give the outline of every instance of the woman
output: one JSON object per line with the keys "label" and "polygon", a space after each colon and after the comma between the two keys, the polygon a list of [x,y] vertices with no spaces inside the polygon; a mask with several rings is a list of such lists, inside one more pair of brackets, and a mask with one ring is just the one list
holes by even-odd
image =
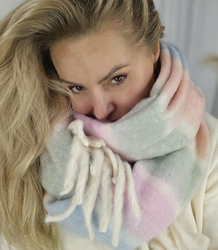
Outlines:
{"label": "woman", "polygon": [[[205,102],[202,93],[194,87],[189,78],[186,62],[181,53],[175,48],[160,41],[163,29],[157,13],[151,0],[129,1],[30,0],[11,12],[0,24],[0,37],[1,125],[1,222],[2,244],[11,245],[18,249],[194,249],[214,249],[218,246],[217,235],[217,216],[214,210],[218,203],[216,178],[217,166],[217,121],[204,113]],[[71,113],[70,104],[75,112]]]}

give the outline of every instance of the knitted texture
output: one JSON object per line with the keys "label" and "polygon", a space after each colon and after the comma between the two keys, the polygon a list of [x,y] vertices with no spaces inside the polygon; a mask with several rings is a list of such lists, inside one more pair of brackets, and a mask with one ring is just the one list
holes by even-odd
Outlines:
{"label": "knitted texture", "polygon": [[147,242],[165,230],[177,217],[186,204],[191,200],[200,184],[205,173],[207,159],[210,146],[208,130],[207,126],[203,119],[205,106],[205,100],[203,95],[190,81],[186,62],[181,53],[171,45],[161,42],[161,53],[160,57],[161,67],[160,73],[152,89],[149,97],[139,102],[131,111],[115,122],[100,121],[75,112],[74,120],[66,129],[67,124],[58,124],[54,131],[53,136],[45,151],[41,156],[41,168],[40,173],[42,185],[47,192],[44,201],[48,214],[46,218],[46,222],[57,222],[64,225],[66,230],[79,237],[88,237],[92,240],[96,240],[110,247],[121,250],[132,250],[144,242]]}

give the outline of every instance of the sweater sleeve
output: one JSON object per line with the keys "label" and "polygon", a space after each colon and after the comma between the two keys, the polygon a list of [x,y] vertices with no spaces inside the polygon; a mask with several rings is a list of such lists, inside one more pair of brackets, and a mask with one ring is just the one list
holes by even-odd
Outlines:
{"label": "sweater sleeve", "polygon": [[202,231],[204,234],[210,238],[210,245],[209,250],[214,250],[218,248],[218,215],[217,211],[218,205],[218,130],[218,122],[212,117],[208,117],[208,123],[210,127],[211,131],[213,131],[211,138],[212,143],[213,147],[211,151],[212,151],[212,158],[208,175],[205,192],[205,195],[203,211],[203,222]]}
{"label": "sweater sleeve", "polygon": [[218,154],[216,157],[216,161],[215,165],[208,178],[207,184],[207,188],[205,196],[204,208],[203,223],[203,233],[209,237],[211,241],[209,250],[213,250],[217,249],[218,245],[218,215],[217,211],[218,207],[218,163],[217,158],[218,160]]}

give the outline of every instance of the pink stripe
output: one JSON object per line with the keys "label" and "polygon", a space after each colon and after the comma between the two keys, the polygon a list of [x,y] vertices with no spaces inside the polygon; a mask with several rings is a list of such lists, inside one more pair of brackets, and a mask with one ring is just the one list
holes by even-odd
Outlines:
{"label": "pink stripe", "polygon": [[209,133],[208,128],[205,122],[203,122],[200,127],[197,134],[195,141],[196,145],[196,152],[198,156],[202,158],[206,158],[208,155],[210,150],[209,137]]}
{"label": "pink stripe", "polygon": [[[177,60],[174,60],[172,65],[171,74],[167,82],[166,82],[162,92],[161,95],[167,95],[167,100],[170,102],[173,97],[178,89],[179,85],[180,85],[184,70],[183,72],[183,70],[182,66],[181,61]],[[170,65],[167,66],[170,67]]]}
{"label": "pink stripe", "polygon": [[[126,192],[124,199],[125,203],[124,202],[123,218],[124,228],[128,228],[132,233],[136,235],[144,241],[148,241],[159,234],[169,226],[175,218],[178,208],[176,198],[174,201],[174,195],[166,184],[155,178],[147,175],[142,167],[138,165],[134,167],[133,172],[133,176],[135,181],[136,187],[136,191],[140,208],[141,208],[141,220],[138,226],[135,228],[136,220],[132,212],[131,203]],[[155,183],[152,185],[153,181]]]}

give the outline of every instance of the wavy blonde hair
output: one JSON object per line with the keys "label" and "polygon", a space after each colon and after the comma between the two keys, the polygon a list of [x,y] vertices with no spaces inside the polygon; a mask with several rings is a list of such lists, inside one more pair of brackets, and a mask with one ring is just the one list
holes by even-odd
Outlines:
{"label": "wavy blonde hair", "polygon": [[52,45],[62,39],[79,39],[92,33],[108,27],[120,28],[120,34],[124,36],[130,45],[139,46],[145,46],[150,49],[157,45],[163,31],[158,14],[154,7],[153,1],[149,0],[85,0],[29,0],[24,3],[7,15],[0,23],[0,136],[0,220],[0,231],[10,246],[13,246],[20,250],[55,250],[60,249],[58,234],[58,230],[55,224],[48,224],[44,222],[46,212],[43,206],[43,193],[38,174],[39,164],[39,157],[49,139],[53,126],[68,110],[70,93],[68,89],[60,82],[51,60],[49,51]]}

